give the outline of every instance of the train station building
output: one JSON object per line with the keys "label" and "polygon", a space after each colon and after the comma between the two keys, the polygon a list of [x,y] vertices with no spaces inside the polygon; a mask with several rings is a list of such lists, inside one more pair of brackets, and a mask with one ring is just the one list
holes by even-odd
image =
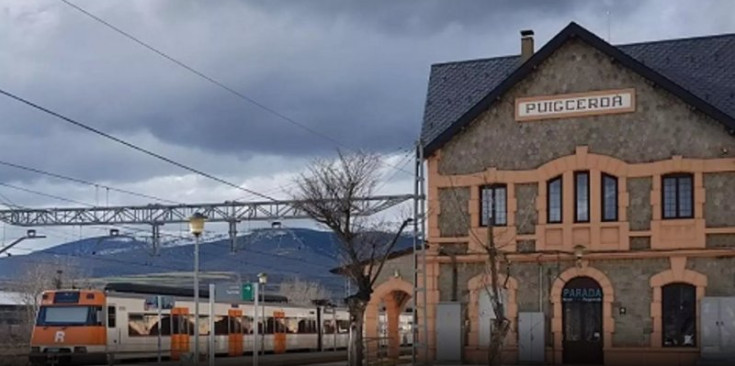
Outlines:
{"label": "train station building", "polygon": [[[503,344],[503,363],[638,365],[694,365],[701,359],[734,360],[735,334],[735,35],[719,35],[614,46],[573,22],[536,51],[531,31],[522,32],[520,55],[436,64],[431,69],[421,138],[427,167],[427,262],[426,303],[417,305],[426,312],[431,359],[469,363],[486,363],[493,313],[488,292],[487,255],[482,247],[490,229],[502,253],[503,302],[512,327]],[[367,336],[378,334],[376,314],[383,309],[390,315],[399,313],[412,289],[411,255],[391,258],[377,287],[367,317]]]}

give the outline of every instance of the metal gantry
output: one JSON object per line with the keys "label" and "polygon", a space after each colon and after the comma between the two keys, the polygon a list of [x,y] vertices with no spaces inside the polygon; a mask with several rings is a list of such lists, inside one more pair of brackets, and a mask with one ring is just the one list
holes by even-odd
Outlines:
{"label": "metal gantry", "polygon": [[[154,204],[131,206],[106,206],[59,208],[23,208],[0,210],[0,220],[8,224],[23,227],[58,226],[121,225],[130,225],[143,224],[151,226],[154,253],[157,254],[160,247],[160,227],[165,224],[186,223],[194,213],[204,214],[209,222],[229,222],[229,232],[232,252],[236,249],[237,231],[237,223],[244,221],[273,221],[295,219],[310,219],[308,215],[298,208],[301,201],[291,200],[250,202],[230,201],[219,203],[186,204],[172,205]],[[387,195],[367,197],[355,199],[360,215],[368,216],[415,198],[411,193],[402,195]]]}

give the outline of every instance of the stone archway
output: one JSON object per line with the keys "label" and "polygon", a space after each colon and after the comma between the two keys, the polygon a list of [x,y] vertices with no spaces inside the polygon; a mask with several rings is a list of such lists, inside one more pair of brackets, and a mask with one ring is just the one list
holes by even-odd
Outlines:
{"label": "stone archway", "polygon": [[615,324],[612,314],[612,304],[614,301],[614,289],[609,279],[604,273],[597,269],[588,266],[587,261],[582,261],[582,267],[573,267],[566,270],[560,274],[554,282],[551,289],[550,298],[553,305],[552,327],[553,341],[553,364],[561,364],[563,356],[563,327],[562,292],[567,282],[578,277],[589,277],[596,281],[602,289],[603,297],[602,312],[603,350],[608,349],[612,346],[612,335],[615,329]]}
{"label": "stone archway", "polygon": [[[650,283],[653,293],[653,300],[651,304],[651,315],[653,322],[653,331],[650,338],[651,347],[656,348],[662,348],[662,288],[666,285],[679,282],[689,284],[696,287],[696,313],[698,317],[701,312],[701,301],[704,296],[708,281],[705,275],[692,270],[686,269],[687,257],[670,257],[670,264],[671,268],[654,275],[650,278]],[[699,320],[697,323],[696,339],[699,339],[701,334],[701,326]]]}
{"label": "stone archway", "polygon": [[368,340],[367,345],[367,353],[375,355],[378,351],[378,343],[370,341],[370,339],[376,339],[379,335],[378,329],[379,325],[379,315],[381,304],[385,305],[388,341],[388,353],[389,357],[396,359],[400,357],[400,352],[401,340],[399,332],[399,318],[406,305],[410,300],[413,292],[413,285],[401,278],[393,277],[375,288],[370,301],[366,309],[365,318],[365,334]]}

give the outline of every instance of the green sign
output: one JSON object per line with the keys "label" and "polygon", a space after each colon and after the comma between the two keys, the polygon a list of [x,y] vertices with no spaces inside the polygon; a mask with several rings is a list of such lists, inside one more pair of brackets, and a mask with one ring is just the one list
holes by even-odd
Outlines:
{"label": "green sign", "polygon": [[252,301],[254,300],[253,289],[253,285],[249,283],[242,285],[242,293],[241,291],[243,301]]}

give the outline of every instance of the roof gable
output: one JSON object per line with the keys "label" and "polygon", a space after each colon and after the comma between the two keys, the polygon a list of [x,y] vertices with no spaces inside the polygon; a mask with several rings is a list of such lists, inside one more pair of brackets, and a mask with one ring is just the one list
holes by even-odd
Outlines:
{"label": "roof gable", "polygon": [[735,35],[717,36],[680,40],[663,41],[617,46],[611,45],[575,23],[571,23],[524,63],[520,65],[520,55],[433,65],[430,78],[421,137],[426,155],[431,155],[493,104],[498,98],[527,76],[540,64],[570,39],[576,38],[581,40],[676,96],[735,131]]}

